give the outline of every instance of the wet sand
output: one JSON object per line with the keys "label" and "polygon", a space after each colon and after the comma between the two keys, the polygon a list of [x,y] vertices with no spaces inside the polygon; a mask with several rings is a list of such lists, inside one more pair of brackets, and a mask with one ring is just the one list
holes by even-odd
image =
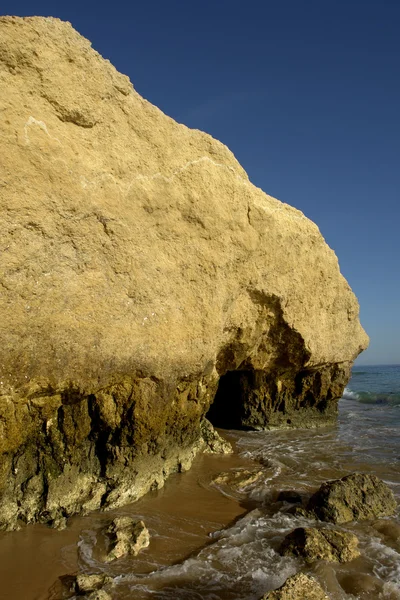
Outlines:
{"label": "wet sand", "polygon": [[[116,515],[129,515],[144,518],[152,536],[150,548],[145,550],[137,559],[128,562],[131,572],[150,572],[155,566],[167,565],[181,560],[210,541],[209,534],[225,527],[248,510],[249,505],[241,500],[226,497],[209,484],[214,475],[229,469],[253,465],[252,461],[240,458],[236,455],[215,456],[204,455],[198,456],[189,472],[171,476],[161,490],[150,493],[135,503],[113,511],[92,513],[88,516],[71,518],[65,530],[57,531],[43,525],[30,525],[16,532],[0,533],[0,578],[2,590],[0,596],[8,600],[48,600],[50,589],[61,575],[73,573],[88,566],[79,551],[78,544],[82,535],[92,535],[97,532]],[[126,560],[121,566],[122,571],[128,567]]]}

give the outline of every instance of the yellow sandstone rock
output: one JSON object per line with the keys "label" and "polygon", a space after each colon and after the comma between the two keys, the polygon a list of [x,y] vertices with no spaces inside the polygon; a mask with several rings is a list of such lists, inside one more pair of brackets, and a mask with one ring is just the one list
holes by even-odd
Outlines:
{"label": "yellow sandstone rock", "polygon": [[170,472],[187,468],[199,446],[200,423],[215,396],[214,422],[255,427],[315,425],[332,422],[352,361],[368,342],[358,321],[358,302],[339,270],[337,259],[317,229],[302,213],[255,188],[228,148],[208,135],[176,123],[144,99],[133,88],[129,80],[104,59],[69,24],[53,18],[0,17],[0,104],[1,122],[0,207],[0,475],[0,525],[9,529],[21,521],[55,521],[76,512],[121,504],[159,486]]}

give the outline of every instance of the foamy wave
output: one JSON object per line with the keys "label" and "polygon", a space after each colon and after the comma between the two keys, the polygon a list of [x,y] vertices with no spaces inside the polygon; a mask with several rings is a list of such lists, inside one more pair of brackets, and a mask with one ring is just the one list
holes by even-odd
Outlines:
{"label": "foamy wave", "polygon": [[374,574],[380,578],[384,583],[382,592],[378,598],[387,598],[391,600],[400,599],[400,555],[398,551],[382,542],[379,538],[373,537],[364,539],[366,544],[364,551],[369,558],[373,560],[374,564],[373,569]]}
{"label": "foamy wave", "polygon": [[359,397],[357,393],[352,391],[348,388],[345,388],[345,389],[342,396],[343,399],[352,400],[359,400]]}
{"label": "foamy wave", "polygon": [[262,511],[256,509],[237,521],[232,527],[220,531],[218,537],[214,533],[212,537],[215,541],[181,563],[155,570],[147,575],[138,576],[133,574],[126,574],[114,580],[114,585],[121,586],[132,594],[142,591],[153,594],[158,598],[167,600],[216,600],[224,590],[235,594],[235,600],[258,600],[265,591],[277,588],[283,584],[286,579],[298,570],[298,563],[296,559],[280,556],[275,548],[282,536],[292,529],[295,521],[292,516],[280,514],[271,519],[265,516]]}
{"label": "foamy wave", "polygon": [[386,582],[383,587],[382,593],[380,594],[379,595],[379,599],[386,600],[400,600],[400,585],[399,587],[396,583]]}

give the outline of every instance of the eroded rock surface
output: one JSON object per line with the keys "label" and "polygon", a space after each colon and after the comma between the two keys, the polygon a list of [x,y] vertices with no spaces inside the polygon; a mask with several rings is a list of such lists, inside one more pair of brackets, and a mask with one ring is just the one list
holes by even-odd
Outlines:
{"label": "eroded rock surface", "polygon": [[281,554],[287,556],[295,556],[303,558],[307,562],[313,562],[317,560],[324,560],[330,562],[337,562],[341,563],[350,561],[358,557],[360,553],[357,548],[358,544],[358,539],[353,533],[325,528],[297,528],[285,537],[280,549]]}
{"label": "eroded rock surface", "polygon": [[340,479],[326,482],[320,488],[310,499],[307,510],[312,511],[320,520],[339,524],[357,520],[367,520],[394,515],[397,505],[393,492],[382,480],[373,475],[354,473]]}
{"label": "eroded rock surface", "polygon": [[105,558],[105,562],[110,562],[130,555],[135,556],[144,548],[150,545],[150,536],[149,531],[142,520],[134,519],[128,516],[123,516],[115,518],[107,529],[106,533],[110,540],[110,545],[109,550]]}
{"label": "eroded rock surface", "polygon": [[0,18],[0,98],[2,153],[0,177],[0,492],[0,528],[12,528],[33,521],[60,523],[76,512],[118,506],[162,485],[169,473],[187,469],[201,446],[200,424],[215,396],[213,424],[253,427],[325,425],[335,419],[337,401],[349,376],[352,362],[368,341],[358,321],[358,302],[339,270],[337,259],[317,229],[300,211],[274,199],[253,185],[228,148],[208,135],[176,123],[144,99],[133,88],[129,80],[104,59],[68,24],[52,18]]}
{"label": "eroded rock surface", "polygon": [[329,600],[323,589],[315,579],[303,573],[299,573],[289,578],[288,578],[282,587],[264,594],[261,600]]}
{"label": "eroded rock surface", "polygon": [[111,595],[107,592],[104,590],[97,590],[85,595],[86,600],[113,600]]}
{"label": "eroded rock surface", "polygon": [[[112,598],[103,587],[112,582],[113,578],[103,573],[93,574],[82,573],[77,575],[67,575],[60,577],[60,582],[64,590],[75,596],[73,597],[85,598],[88,600],[108,600]],[[66,594],[62,593],[62,597],[64,598]]]}
{"label": "eroded rock surface", "polygon": [[204,442],[204,452],[208,454],[231,454],[233,451],[232,445],[226,440],[218,433],[207,419],[203,419],[200,426],[202,439]]}

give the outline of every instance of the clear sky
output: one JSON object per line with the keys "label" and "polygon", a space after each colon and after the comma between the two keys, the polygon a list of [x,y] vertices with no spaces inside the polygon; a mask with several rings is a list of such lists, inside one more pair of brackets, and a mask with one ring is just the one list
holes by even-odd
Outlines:
{"label": "clear sky", "polygon": [[0,11],[4,14],[56,16],[70,21],[79,32],[91,40],[94,48],[130,78],[137,91],[178,121],[208,132],[228,145],[247,171],[251,180],[270,194],[298,208],[317,223],[327,242],[337,253],[342,271],[360,300],[362,322],[371,339],[370,347],[358,360],[359,364],[400,363],[400,0],[394,0],[182,0],[115,0],[111,2],[77,0],[1,0]]}

